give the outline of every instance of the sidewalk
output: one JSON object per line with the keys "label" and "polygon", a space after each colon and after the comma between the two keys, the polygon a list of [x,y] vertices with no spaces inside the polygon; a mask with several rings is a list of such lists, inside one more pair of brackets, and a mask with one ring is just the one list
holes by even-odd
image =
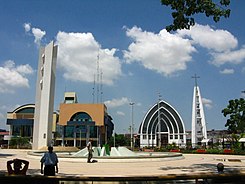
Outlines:
{"label": "sidewalk", "polygon": [[[56,176],[66,177],[70,176],[77,177],[143,177],[158,177],[176,175],[189,174],[193,175],[198,174],[198,175],[208,173],[217,173],[216,165],[221,162],[225,167],[224,172],[227,173],[231,172],[236,173],[245,173],[245,156],[231,155],[220,155],[198,154],[183,154],[183,158],[175,160],[175,159],[170,160],[166,159],[153,159],[149,161],[128,160],[124,160],[121,162],[107,162],[87,163],[85,158],[59,158],[59,172]],[[11,159],[16,158],[27,159],[30,163],[27,175],[40,175],[40,156],[32,156],[27,154],[28,150],[0,149],[0,173],[6,173],[6,162]]]}

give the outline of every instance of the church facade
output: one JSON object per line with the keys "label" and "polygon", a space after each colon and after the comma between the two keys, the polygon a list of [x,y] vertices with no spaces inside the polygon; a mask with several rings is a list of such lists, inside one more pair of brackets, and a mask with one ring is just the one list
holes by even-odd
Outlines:
{"label": "church facade", "polygon": [[162,100],[160,100],[160,101],[152,106],[149,110],[144,117],[142,122],[139,128],[140,142],[140,146],[141,148],[146,147],[156,147],[154,146],[162,147],[174,143],[179,146],[182,147],[186,145],[186,138],[185,127],[183,122],[182,119],[179,114],[171,105],[166,102]]}

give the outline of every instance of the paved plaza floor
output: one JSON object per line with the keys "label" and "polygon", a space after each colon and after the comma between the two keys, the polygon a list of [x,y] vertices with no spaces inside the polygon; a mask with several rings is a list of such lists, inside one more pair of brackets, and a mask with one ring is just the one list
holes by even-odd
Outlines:
{"label": "paved plaza floor", "polygon": [[[56,176],[60,176],[87,177],[137,177],[142,176],[157,177],[169,175],[168,176],[179,174],[191,174],[193,175],[203,173],[212,172],[217,173],[216,165],[221,162],[225,166],[224,172],[236,172],[245,173],[245,156],[237,155],[224,155],[202,154],[183,154],[183,157],[179,158],[163,159],[159,158],[144,160],[140,160],[134,159],[126,160],[124,159],[119,162],[116,162],[112,160],[102,162],[92,163],[87,163],[85,158],[59,158],[59,172]],[[31,150],[5,149],[0,149],[0,173],[6,173],[6,162],[11,159],[18,158],[27,160],[30,162],[28,171],[26,175],[40,175],[40,160],[41,156],[37,156],[29,155],[27,152]]]}

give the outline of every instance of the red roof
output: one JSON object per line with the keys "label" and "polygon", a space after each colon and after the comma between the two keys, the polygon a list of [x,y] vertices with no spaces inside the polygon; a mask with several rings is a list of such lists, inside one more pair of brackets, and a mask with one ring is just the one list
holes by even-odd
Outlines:
{"label": "red roof", "polygon": [[5,131],[7,132],[0,132],[0,135],[9,135],[9,131]]}

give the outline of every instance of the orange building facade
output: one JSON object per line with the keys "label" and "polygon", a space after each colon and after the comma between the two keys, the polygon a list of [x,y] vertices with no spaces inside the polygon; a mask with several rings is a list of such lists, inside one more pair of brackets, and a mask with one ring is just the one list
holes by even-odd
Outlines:
{"label": "orange building facade", "polygon": [[70,121],[72,116],[77,113],[82,111],[90,115],[92,119],[96,124],[96,126],[103,126],[104,124],[104,117],[107,113],[107,109],[105,105],[103,104],[80,104],[76,103],[68,104],[63,103],[61,104],[60,105],[60,111],[59,124],[62,125],[67,125],[67,122]]}
{"label": "orange building facade", "polygon": [[107,112],[107,108],[104,103],[92,104],[85,104],[77,103],[77,98],[75,92],[65,92],[64,102],[60,104],[59,123],[58,123],[60,135],[63,135],[57,139],[60,143],[59,144],[63,145],[81,147],[85,147],[89,139],[93,139],[93,146],[101,146],[107,143],[112,134],[114,127],[111,116]]}

